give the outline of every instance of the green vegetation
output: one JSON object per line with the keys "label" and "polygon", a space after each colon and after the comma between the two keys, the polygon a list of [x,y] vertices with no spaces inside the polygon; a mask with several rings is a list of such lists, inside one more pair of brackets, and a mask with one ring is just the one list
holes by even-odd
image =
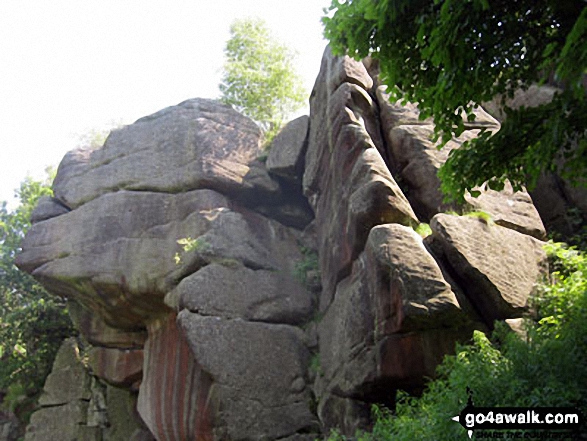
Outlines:
{"label": "green vegetation", "polygon": [[[182,238],[176,241],[180,245],[182,245],[183,252],[184,254],[193,251],[203,253],[210,249],[210,245],[203,237],[199,237],[193,240],[190,236],[185,238]],[[181,257],[179,253],[176,253],[174,256],[175,263],[178,264],[181,262]]]}
{"label": "green vegetation", "polygon": [[312,357],[310,361],[309,369],[313,374],[323,376],[324,374],[321,365],[320,355],[321,354],[317,353],[312,356]]}
{"label": "green vegetation", "polygon": [[[577,407],[585,414],[587,410],[587,294],[587,255],[563,244],[550,242],[546,248],[553,270],[550,282],[544,284],[533,301],[533,314],[526,322],[527,337],[522,337],[507,329],[505,325],[498,326],[490,340],[482,332],[475,332],[472,345],[458,347],[455,356],[447,356],[438,369],[438,379],[429,383],[421,398],[416,398],[401,393],[394,413],[377,407],[374,411],[375,424],[372,432],[357,435],[359,441],[443,440],[464,438],[464,428],[450,419],[459,413],[467,404],[467,386],[472,390],[474,405],[479,407],[510,406],[536,406]],[[345,439],[334,433],[330,440]]]}
{"label": "green vegetation", "polygon": [[308,284],[308,272],[313,271],[319,271],[319,266],[318,253],[312,249],[302,246],[300,249],[303,255],[303,259],[295,263],[294,272],[294,276],[301,284],[306,285]]}
{"label": "green vegetation", "polygon": [[220,87],[222,102],[232,105],[240,112],[254,120],[265,131],[266,145],[276,135],[288,116],[302,107],[306,97],[301,78],[295,71],[295,53],[279,42],[275,41],[265,23],[258,19],[235,20],[230,29],[230,37],[226,45],[224,70]]}
{"label": "green vegetation", "polygon": [[56,353],[64,337],[74,334],[73,329],[67,313],[65,301],[49,294],[29,275],[19,270],[14,264],[14,258],[20,247],[20,243],[30,225],[30,216],[40,196],[52,194],[50,187],[52,176],[44,182],[36,181],[30,178],[24,180],[16,193],[21,203],[12,211],[8,211],[4,201],[0,207],[0,389],[7,393],[3,405],[15,411],[17,406],[24,407],[34,401],[35,396],[41,389],[50,370]]}
{"label": "green vegetation", "polygon": [[479,137],[452,151],[440,172],[443,190],[454,199],[461,201],[465,191],[487,182],[489,188],[501,190],[507,178],[517,190],[523,185],[532,186],[543,170],[556,171],[573,183],[585,185],[584,177],[587,170],[587,96],[583,79],[587,69],[587,6],[582,1],[486,0],[334,0],[324,20],[325,34],[337,54],[347,53],[358,59],[370,55],[379,61],[381,76],[393,98],[418,103],[422,118],[434,117],[438,136],[445,142],[464,131],[466,120],[473,121],[475,108],[482,103],[501,98],[502,104],[516,90],[553,80],[563,88],[551,102],[534,108],[506,109],[507,119],[497,134],[482,129]]}
{"label": "green vegetation", "polygon": [[473,211],[466,212],[462,215],[464,216],[479,219],[483,221],[485,223],[490,225],[494,224],[494,222],[492,216],[488,213],[484,211],[480,210],[475,210]]}
{"label": "green vegetation", "polygon": [[459,212],[451,210],[445,212],[445,214],[448,214],[456,216],[462,216],[479,219],[485,223],[489,225],[493,225],[494,223],[492,215],[482,210],[472,210],[468,211],[467,209],[463,209]]}
{"label": "green vegetation", "polygon": [[426,237],[431,235],[432,231],[430,225],[427,223],[419,223],[417,227],[413,230],[417,233],[423,238],[427,238]]}

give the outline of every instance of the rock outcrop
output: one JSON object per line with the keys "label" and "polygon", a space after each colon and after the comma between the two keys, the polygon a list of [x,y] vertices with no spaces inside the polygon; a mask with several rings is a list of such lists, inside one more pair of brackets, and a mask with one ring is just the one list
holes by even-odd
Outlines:
{"label": "rock outcrop", "polygon": [[33,414],[25,435],[25,441],[61,440],[66,441],[118,441],[137,440],[152,441],[153,439],[143,427],[140,419],[135,412],[136,394],[104,384],[94,376],[84,363],[83,349],[73,337],[63,343],[55,360],[52,373],[48,377],[39,401],[40,409]]}
{"label": "rock outcrop", "polygon": [[[43,199],[33,214],[33,225],[25,239],[17,264],[38,279],[52,293],[69,299],[72,319],[87,343],[87,366],[93,378],[82,369],[65,397],[57,398],[54,384],[62,374],[58,360],[40,405],[49,406],[34,414],[27,436],[31,441],[44,416],[70,405],[75,428],[86,427],[93,382],[100,381],[107,390],[136,395],[136,411],[152,435],[134,433],[135,440],[150,436],[160,441],[207,440],[312,440],[334,427],[349,435],[370,425],[370,405],[377,403],[393,405],[397,389],[419,391],[444,355],[454,350],[454,343],[468,341],[474,329],[491,330],[495,320],[516,319],[524,313],[530,296],[547,269],[541,245],[546,231],[528,193],[484,191],[478,199],[467,197],[467,207],[444,205],[436,173],[450,150],[476,135],[482,126],[497,130],[500,124],[481,109],[463,136],[439,151],[430,139],[434,122],[419,120],[417,106],[391,103],[378,81],[375,68],[345,57],[334,57],[327,48],[310,101],[310,116],[291,121],[276,138],[264,165],[260,129],[250,120],[216,101],[196,99],[165,109],[112,133],[102,148],[69,152],[59,167],[52,198]],[[433,233],[424,239],[413,230],[421,222],[429,222]],[[477,218],[444,213],[448,210],[485,212]]]}

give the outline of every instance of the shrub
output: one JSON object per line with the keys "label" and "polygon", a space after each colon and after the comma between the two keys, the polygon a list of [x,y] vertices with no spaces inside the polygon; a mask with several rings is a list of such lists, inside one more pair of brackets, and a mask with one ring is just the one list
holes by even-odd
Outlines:
{"label": "shrub", "polygon": [[551,275],[551,282],[544,284],[533,301],[535,317],[527,320],[527,336],[523,338],[507,329],[504,324],[499,324],[490,339],[480,332],[475,332],[472,345],[458,346],[455,356],[447,356],[438,368],[438,378],[430,382],[422,396],[418,399],[401,392],[394,413],[375,406],[374,413],[375,424],[371,432],[356,435],[359,441],[445,440],[463,439],[464,431],[461,425],[451,420],[467,405],[467,388],[471,389],[474,405],[480,407],[535,407],[539,406],[566,407],[578,407],[585,416],[587,409],[587,298],[587,255],[562,244],[549,243],[546,248],[555,270]]}
{"label": "shrub", "polygon": [[30,215],[40,196],[51,195],[49,180],[42,182],[27,178],[17,192],[21,203],[13,211],[9,211],[4,202],[0,207],[0,390],[6,393],[4,400],[3,407],[15,410],[17,406],[34,401],[35,395],[39,393],[50,370],[56,353],[63,339],[74,333],[66,308],[65,300],[50,295],[29,275],[19,270],[14,263],[14,258],[20,247],[20,243],[30,225]]}

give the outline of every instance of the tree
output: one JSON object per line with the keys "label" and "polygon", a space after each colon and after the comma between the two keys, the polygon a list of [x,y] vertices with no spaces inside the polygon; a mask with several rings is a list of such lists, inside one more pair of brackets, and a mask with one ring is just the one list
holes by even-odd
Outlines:
{"label": "tree", "polygon": [[259,124],[269,138],[275,134],[289,115],[301,108],[306,98],[301,79],[295,71],[294,65],[295,53],[282,44],[275,41],[265,23],[258,19],[235,20],[230,29],[230,37],[226,44],[224,70],[221,83],[219,87],[222,94],[221,101],[232,105],[239,111]]}
{"label": "tree", "polygon": [[14,263],[15,256],[19,250],[21,241],[30,226],[30,216],[40,197],[53,195],[50,186],[54,172],[44,182],[26,178],[16,192],[20,202],[16,209],[8,212],[5,201],[0,206],[0,390],[15,394],[14,390],[29,395],[39,392],[50,370],[56,353],[63,339],[74,332],[67,313],[64,300],[50,295],[29,275],[19,270]]}
{"label": "tree", "polygon": [[356,58],[370,56],[379,60],[382,81],[388,86],[393,97],[418,103],[422,118],[434,117],[438,136],[445,142],[464,131],[464,117],[472,120],[474,108],[501,95],[503,104],[516,90],[554,80],[562,89],[551,102],[535,108],[505,109],[507,117],[497,134],[482,130],[478,138],[467,143],[452,153],[440,172],[444,192],[461,201],[465,191],[487,182],[490,188],[501,189],[508,178],[517,190],[525,185],[531,188],[542,171],[556,171],[576,184],[583,182],[587,168],[587,105],[584,75],[587,70],[587,6],[581,0],[333,0],[328,16],[323,19],[326,34],[336,54],[347,53]]}

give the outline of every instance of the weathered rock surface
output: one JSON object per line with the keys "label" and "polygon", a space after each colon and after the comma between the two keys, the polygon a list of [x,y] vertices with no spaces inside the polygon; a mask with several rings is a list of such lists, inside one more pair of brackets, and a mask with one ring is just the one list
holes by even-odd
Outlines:
{"label": "weathered rock surface", "polygon": [[53,366],[52,373],[47,379],[43,389],[43,393],[38,403],[42,406],[54,406],[63,405],[76,400],[87,401],[91,398],[90,385],[90,378],[80,359],[80,350],[75,339],[72,338],[65,341],[61,347],[57,355]]}
{"label": "weathered rock surface", "polygon": [[56,199],[48,196],[42,196],[39,200],[36,206],[31,215],[31,223],[35,223],[55,217],[66,213],[70,211],[70,209],[62,204]]}
{"label": "weathered rock surface", "polygon": [[370,229],[377,224],[395,222],[408,225],[418,221],[403,193],[392,177],[381,154],[382,144],[378,122],[375,118],[377,111],[374,103],[368,92],[373,83],[363,65],[347,57],[341,58],[333,57],[328,48],[323,58],[321,69],[310,100],[311,119],[308,151],[306,155],[306,166],[303,180],[305,193],[315,212],[323,290],[320,305],[321,310],[325,310],[332,298],[337,283],[350,273],[351,265],[363,248]]}
{"label": "weathered rock surface", "polygon": [[421,237],[410,228],[395,224],[376,226],[371,231],[367,246],[367,257],[369,267],[373,273],[369,280],[371,287],[370,291],[375,295],[376,327],[376,337],[397,333],[446,327],[456,327],[466,322],[466,318],[461,310],[457,299],[450,286],[446,281],[437,263],[425,248]]}
{"label": "weathered rock surface", "polygon": [[[338,412],[330,407],[346,403],[343,408],[355,416],[353,427],[360,423],[371,402],[393,402],[394,387],[416,387],[424,376],[433,376],[435,366],[445,353],[452,351],[455,341],[466,339],[472,328],[471,320],[461,308],[450,286],[444,279],[439,266],[423,245],[422,240],[411,228],[396,224],[387,224],[375,227],[371,230],[364,253],[355,261],[351,275],[339,283],[334,300],[319,326],[320,358],[320,374],[316,386],[320,401],[320,417],[327,420]],[[353,405],[340,399],[358,399]]]}
{"label": "weathered rock surface", "polygon": [[149,338],[145,346],[143,379],[139,392],[137,407],[142,419],[158,441],[194,439],[212,439],[212,426],[213,410],[209,406],[209,395],[211,391],[211,380],[194,358],[184,337],[177,327],[175,314],[171,314],[166,318],[152,322],[149,326]]}
{"label": "weathered rock surface", "polygon": [[[230,210],[232,205],[225,197],[211,190],[198,190],[191,192],[176,194],[121,191],[107,194],[87,203],[70,213],[35,224],[25,240],[23,253],[17,258],[20,265],[42,281],[53,292],[74,299],[88,308],[99,312],[108,326],[133,329],[168,311],[163,302],[164,297],[183,276],[215,259],[235,259],[252,268],[274,270],[281,268],[277,264],[282,263],[293,272],[290,250],[298,252],[294,233],[282,226],[245,209],[238,211]],[[201,245],[186,254],[177,241],[183,238],[193,238]],[[180,263],[176,263],[175,254],[181,254]],[[276,251],[272,255],[267,245]]]}
{"label": "weathered rock surface", "polygon": [[435,237],[441,245],[450,265],[467,288],[469,298],[490,325],[495,320],[519,317],[526,307],[528,299],[535,290],[536,286],[546,274],[546,256],[542,247],[543,243],[531,237],[497,225],[492,225],[481,219],[439,214],[432,219],[431,226]]}
{"label": "weathered rock surface", "polygon": [[497,224],[542,240],[546,239],[546,231],[542,221],[530,195],[525,191],[520,191],[514,192],[510,184],[507,183],[505,189],[499,192],[488,189],[483,189],[480,196],[475,198],[468,195],[465,197],[469,206],[476,210],[482,211],[490,215],[494,222]]}
{"label": "weathered rock surface", "polygon": [[[382,119],[386,121],[384,133],[393,158],[393,163],[405,186],[410,202],[421,219],[427,221],[439,212],[461,209],[455,205],[445,203],[437,173],[448,157],[451,150],[458,148],[462,143],[477,137],[478,129],[499,130],[499,123],[481,108],[475,110],[476,120],[466,123],[467,129],[460,137],[450,141],[441,149],[432,140],[434,133],[433,120],[420,121],[418,108],[413,103],[402,106],[398,103],[390,103],[386,94],[378,87],[377,92],[378,101],[382,111]],[[514,192],[509,184],[504,191],[498,192],[487,189],[481,189],[481,196],[474,198],[466,194],[467,208],[486,212],[493,217],[496,223],[543,240],[546,235],[543,223],[528,193],[524,191]]]}
{"label": "weathered rock surface", "polygon": [[180,326],[184,331],[191,349],[205,372],[209,374],[214,385],[209,398],[209,405],[217,410],[214,416],[215,435],[217,439],[245,440],[254,438],[261,434],[270,439],[282,438],[302,430],[317,429],[317,422],[310,409],[310,392],[307,386],[306,375],[309,353],[303,343],[303,331],[291,326],[249,322],[238,319],[230,320],[217,317],[206,317],[183,310],[178,317]]}
{"label": "weathered rock surface", "polygon": [[[88,351],[88,362],[95,375],[112,385],[139,392],[138,411],[157,440],[206,439],[244,429],[249,439],[259,438],[272,423],[250,425],[238,406],[221,418],[208,406],[212,398],[224,406],[245,405],[254,421],[274,421],[271,439],[293,435],[299,430],[318,430],[315,417],[309,409],[307,371],[307,356],[295,356],[295,364],[280,366],[282,376],[294,371],[298,398],[267,395],[261,402],[256,395],[237,388],[240,380],[234,380],[231,386],[215,382],[218,369],[203,370],[202,363],[212,357],[227,357],[221,345],[213,345],[202,355],[208,334],[191,336],[188,345],[187,333],[175,326],[175,314],[185,309],[208,315],[246,321],[254,330],[260,320],[274,325],[264,328],[264,360],[269,361],[281,344],[284,324],[302,325],[313,317],[316,299],[296,277],[297,268],[303,261],[300,231],[287,225],[303,228],[314,216],[301,192],[301,169],[297,178],[298,188],[271,178],[264,165],[258,161],[260,132],[255,124],[226,106],[208,100],[191,100],[158,113],[112,133],[101,149],[72,151],[61,163],[55,185],[55,199],[43,200],[19,258],[19,265],[40,280],[53,293],[69,298],[75,325],[94,347]],[[306,355],[305,336],[300,329],[289,326],[301,353]],[[254,357],[246,361],[254,367]]]}
{"label": "weathered rock surface", "polygon": [[304,158],[307,146],[307,138],[309,126],[309,116],[302,116],[285,125],[284,127],[272,142],[270,151],[267,160],[267,169],[269,172],[294,182],[301,181],[303,172]]}
{"label": "weathered rock surface", "polygon": [[39,404],[41,408],[33,414],[24,439],[30,441],[62,440],[67,441],[126,441],[133,432],[141,431],[140,422],[133,415],[132,395],[127,391],[108,388],[102,385],[91,375],[83,364],[79,345],[73,337],[63,343],[57,355],[52,372],[47,379]]}
{"label": "weathered rock surface", "polygon": [[195,99],[162,110],[152,115],[140,119],[135,123],[112,132],[102,148],[93,150],[81,149],[68,153],[60,165],[54,185],[55,197],[70,208],[76,208],[104,194],[125,190],[173,193],[203,188],[213,189],[222,193],[241,193],[251,189],[246,184],[246,177],[250,170],[248,164],[260,154],[259,146],[261,131],[251,120],[241,115],[230,107],[211,100]]}
{"label": "weathered rock surface", "polygon": [[571,236],[580,232],[581,227],[587,223],[587,189],[579,187],[572,187],[562,178],[552,173],[545,173],[537,179],[536,187],[530,192],[535,206],[539,213],[545,225],[550,232],[555,232],[567,236]]}
{"label": "weathered rock surface", "polygon": [[[190,100],[159,112],[112,133],[102,148],[69,152],[61,164],[55,184],[55,197],[41,199],[17,263],[33,275],[52,293],[68,298],[73,322],[90,346],[86,352],[88,366],[80,365],[71,344],[58,359],[41,400],[42,409],[33,416],[26,439],[82,439],[108,441],[258,440],[309,441],[336,427],[349,437],[371,423],[370,406],[375,403],[394,405],[396,390],[420,391],[444,355],[453,351],[455,342],[467,341],[474,329],[490,330],[494,320],[519,319],[545,270],[545,255],[541,248],[545,230],[534,204],[526,192],[484,190],[479,198],[466,197],[467,207],[444,205],[436,174],[449,152],[484,129],[497,130],[500,124],[480,108],[462,136],[440,151],[432,141],[433,120],[420,121],[417,106],[392,103],[378,84],[376,66],[333,55],[327,48],[310,101],[310,115],[293,121],[275,138],[265,165],[259,157],[261,132],[253,122],[224,105],[208,100]],[[449,208],[485,211],[492,220],[441,214]],[[577,205],[575,195],[559,186],[557,196],[563,211]],[[421,221],[430,221],[433,233],[424,240],[411,229]]]}
{"label": "weathered rock surface", "polygon": [[420,124],[416,125],[403,125],[392,128],[387,133],[388,144],[394,159],[394,163],[408,192],[412,205],[422,220],[429,220],[434,214],[455,208],[455,206],[443,202],[444,197],[440,189],[440,181],[437,175],[438,170],[448,157],[449,152],[457,147],[465,141],[473,137],[475,133],[464,132],[462,139],[450,141],[443,149],[439,150],[433,140],[434,126],[430,124],[426,125]]}
{"label": "weathered rock surface", "polygon": [[254,270],[241,265],[236,260],[219,263],[212,263],[182,280],[175,290],[168,294],[167,301],[180,310],[185,309],[206,316],[216,316],[226,318],[241,318],[246,320],[278,323],[301,324],[307,321],[313,315],[314,307],[313,296],[291,275],[269,270]]}
{"label": "weathered rock surface", "polygon": [[147,333],[146,328],[142,327],[134,330],[123,330],[109,326],[105,323],[103,318],[98,314],[82,306],[71,298],[68,302],[68,311],[73,324],[87,340],[92,345],[108,348],[133,349],[139,349],[143,347],[147,338]]}
{"label": "weathered rock surface", "polygon": [[94,374],[105,381],[114,386],[137,390],[142,378],[143,364],[143,349],[120,349],[97,347],[89,349],[88,358],[88,363]]}

